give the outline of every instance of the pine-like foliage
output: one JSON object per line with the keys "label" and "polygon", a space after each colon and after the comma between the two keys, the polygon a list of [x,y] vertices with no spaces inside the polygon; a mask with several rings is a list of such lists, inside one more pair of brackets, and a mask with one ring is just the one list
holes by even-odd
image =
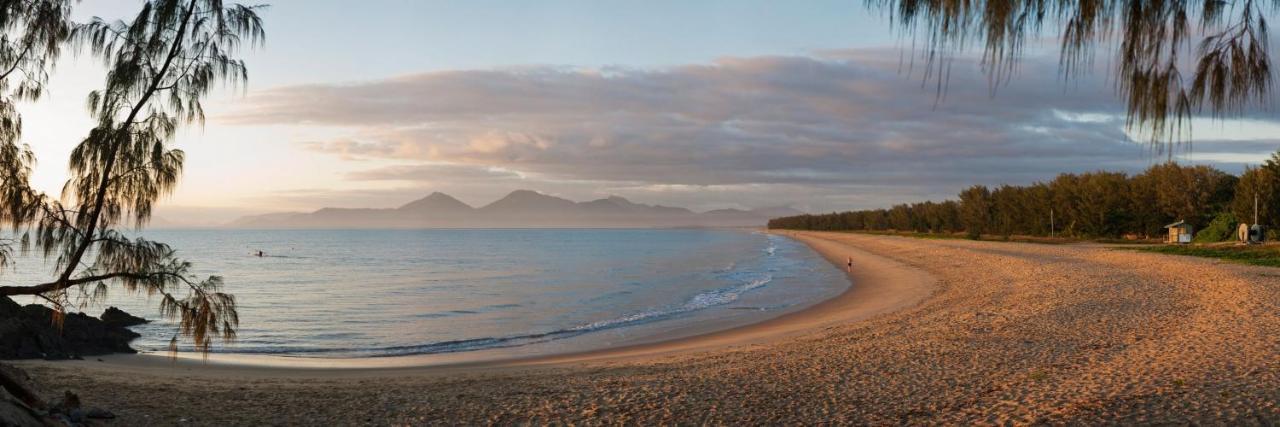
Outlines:
{"label": "pine-like foliage", "polygon": [[[44,299],[60,314],[69,307],[98,303],[114,287],[159,298],[162,315],[178,321],[179,329],[170,346],[176,350],[179,337],[189,337],[197,350],[207,352],[215,339],[234,340],[238,320],[234,296],[221,291],[221,277],[196,278],[189,263],[176,257],[173,249],[163,243],[129,237],[117,230],[122,224],[140,227],[149,222],[155,202],[175,189],[182,171],[184,153],[169,146],[180,126],[203,123],[202,99],[219,83],[235,87],[247,81],[246,65],[234,55],[239,49],[260,44],[265,36],[256,7],[224,4],[221,0],[149,0],[130,21],[107,22],[97,19],[79,26],[67,22],[69,7],[65,1],[48,1],[60,14],[41,15],[35,5],[47,2],[16,2],[0,20],[20,16],[4,36],[34,38],[43,62],[27,59],[15,60],[28,82],[8,92],[16,97],[39,93],[47,63],[64,42],[89,51],[109,69],[103,88],[88,95],[87,109],[98,125],[73,150],[70,160],[70,178],[57,198],[31,190],[27,182],[34,159],[29,150],[17,144],[17,124],[0,130],[0,175],[4,180],[0,188],[5,204],[0,216],[18,239],[8,244],[51,260],[56,274],[48,283],[0,287],[0,295],[34,295]],[[18,123],[11,107],[0,111],[0,124]],[[38,36],[31,37],[27,28],[43,29]],[[11,259],[0,246],[0,262]],[[0,60],[13,57],[0,50]],[[8,40],[0,48],[10,49]]]}
{"label": "pine-like foliage", "polygon": [[1214,116],[1241,112],[1248,107],[1266,102],[1272,81],[1267,14],[1280,11],[1280,1],[1268,0],[866,0],[870,5],[887,11],[906,34],[923,37],[926,78],[935,79],[942,91],[950,65],[949,54],[972,44],[982,45],[984,67],[996,84],[1006,81],[1016,69],[1017,60],[1028,40],[1043,35],[1056,36],[1060,42],[1060,66],[1066,77],[1088,71],[1099,48],[1113,55],[1115,84],[1127,107],[1128,126],[1149,136],[1152,142],[1180,142],[1189,129],[1187,119],[1205,108]]}

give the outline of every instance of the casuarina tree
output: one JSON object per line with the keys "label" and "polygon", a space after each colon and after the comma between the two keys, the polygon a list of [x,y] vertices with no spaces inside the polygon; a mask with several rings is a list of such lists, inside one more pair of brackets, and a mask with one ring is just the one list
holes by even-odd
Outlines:
{"label": "casuarina tree", "polygon": [[[247,68],[236,52],[262,43],[264,34],[257,7],[227,4],[219,0],[146,0],[132,19],[110,22],[98,19],[79,25],[68,22],[69,3],[51,1],[6,1],[0,18],[5,38],[0,47],[0,65],[17,70],[3,76],[7,97],[0,112],[0,191],[4,203],[1,215],[11,237],[0,246],[0,262],[12,262],[16,251],[44,258],[55,270],[47,282],[0,286],[0,296],[35,296],[54,309],[56,323],[67,310],[102,302],[109,292],[117,290],[157,297],[161,314],[178,322],[170,348],[176,350],[181,338],[189,339],[194,349],[207,353],[215,339],[234,340],[238,321],[235,297],[221,290],[221,277],[196,277],[190,263],[177,257],[169,245],[122,233],[122,227],[141,227],[147,223],[158,200],[175,189],[182,171],[184,152],[171,147],[177,130],[186,125],[203,124],[204,111],[200,102],[217,86],[238,87],[247,81]],[[45,83],[44,72],[63,44],[90,52],[108,68],[103,87],[89,94],[86,108],[97,124],[71,152],[68,179],[60,195],[46,195],[32,188],[28,180],[35,161],[30,149],[19,143],[20,123],[12,100],[37,96]]]}

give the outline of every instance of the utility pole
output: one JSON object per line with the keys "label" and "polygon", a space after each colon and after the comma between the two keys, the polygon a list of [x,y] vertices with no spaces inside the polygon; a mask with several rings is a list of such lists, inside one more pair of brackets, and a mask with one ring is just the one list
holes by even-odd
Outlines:
{"label": "utility pole", "polygon": [[[1051,237],[1055,237],[1055,230],[1054,211],[1052,207],[1051,207],[1050,211],[1051,233]],[[1255,211],[1256,213],[1256,209],[1255,207]]]}
{"label": "utility pole", "polygon": [[1252,226],[1248,228],[1246,235],[1246,243],[1259,243],[1263,241],[1264,237],[1262,228],[1259,224],[1259,199],[1257,191],[1255,191],[1254,202],[1254,222]]}

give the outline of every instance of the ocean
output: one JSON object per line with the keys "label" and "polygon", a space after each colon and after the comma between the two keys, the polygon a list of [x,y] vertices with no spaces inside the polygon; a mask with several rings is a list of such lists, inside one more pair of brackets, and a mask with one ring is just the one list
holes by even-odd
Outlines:
{"label": "ocean", "polygon": [[[488,229],[484,230],[155,230],[142,233],[145,237],[170,244],[203,275],[221,275],[239,303],[241,325],[236,342],[216,345],[213,352],[327,358],[377,357],[498,350],[514,355],[537,355],[587,350],[653,341],[757,322],[836,296],[849,285],[842,272],[802,244],[784,237],[742,230],[684,229]],[[164,351],[174,331],[173,323],[162,320],[133,328],[142,335],[132,346],[142,351]],[[50,278],[49,267],[37,259],[22,258],[12,270],[0,274],[0,285],[33,283]],[[150,319],[159,319],[156,301],[113,287],[106,303]],[[106,305],[85,310],[98,315]],[[19,303],[36,302],[21,296]]]}

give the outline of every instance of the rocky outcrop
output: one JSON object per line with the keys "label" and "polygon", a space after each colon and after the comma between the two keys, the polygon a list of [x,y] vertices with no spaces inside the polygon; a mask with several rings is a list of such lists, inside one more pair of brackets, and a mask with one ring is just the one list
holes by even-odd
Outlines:
{"label": "rocky outcrop", "polygon": [[55,426],[90,426],[105,425],[106,420],[116,418],[114,413],[100,408],[83,406],[78,395],[70,391],[64,391],[60,397],[51,401],[46,401],[40,397],[43,392],[24,371],[10,365],[0,364],[0,426],[32,427]]}
{"label": "rocky outcrop", "polygon": [[139,325],[149,323],[148,320],[132,315],[115,307],[108,307],[99,317],[106,325],[113,327],[126,327]]}
{"label": "rocky outcrop", "polygon": [[0,425],[6,426],[29,427],[41,427],[45,425],[44,421],[39,417],[37,412],[23,404],[19,401],[11,396],[3,387],[0,387]]}
{"label": "rocky outcrop", "polygon": [[105,321],[80,313],[70,313],[66,315],[60,330],[53,324],[53,311],[46,306],[35,304],[22,306],[6,297],[0,297],[0,359],[72,359],[84,356],[117,353],[136,353],[127,343],[140,336],[125,327],[139,321],[146,322],[117,309],[109,309],[105,314],[111,320]]}
{"label": "rocky outcrop", "polygon": [[36,394],[30,378],[25,372],[10,365],[0,364],[0,426],[45,426],[40,410],[44,403]]}

